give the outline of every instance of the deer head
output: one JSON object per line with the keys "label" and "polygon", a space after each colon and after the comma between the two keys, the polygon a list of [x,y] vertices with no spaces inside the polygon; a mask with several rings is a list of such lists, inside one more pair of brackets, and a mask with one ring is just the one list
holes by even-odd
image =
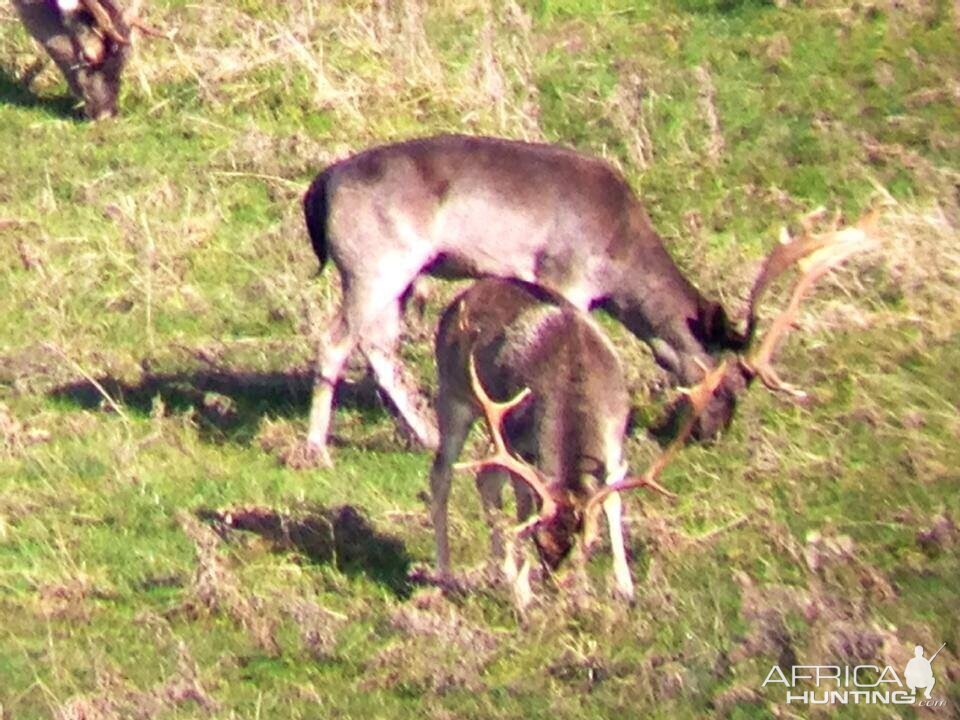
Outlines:
{"label": "deer head", "polygon": [[[758,377],[769,389],[802,398],[803,393],[781,381],[772,366],[772,358],[783,339],[794,323],[802,300],[822,276],[852,256],[875,246],[872,234],[877,215],[875,211],[869,212],[851,226],[839,229],[839,215],[832,219],[829,229],[823,232],[814,232],[814,222],[825,214],[820,208],[801,219],[802,234],[792,239],[785,229],[781,231],[780,242],[766,257],[755,279],[748,297],[743,331],[738,329],[718,303],[705,302],[698,317],[700,335],[709,339],[706,344],[719,355],[730,353],[738,355],[738,362],[730,363],[710,403],[701,410],[690,435],[699,438],[712,438],[731,421],[738,395]],[[801,275],[793,287],[786,310],[774,320],[766,334],[759,340],[756,335],[760,302],[768,288],[782,275],[795,265],[801,269]],[[676,428],[677,418],[688,411],[686,398],[681,398],[675,415],[668,424]]]}
{"label": "deer head", "polygon": [[13,0],[24,26],[33,37],[42,44],[63,73],[73,94],[84,103],[84,113],[91,119],[98,120],[117,115],[122,72],[129,57],[133,32],[138,30],[148,35],[163,35],[146,25],[137,17],[136,7],[126,11],[114,0]]}

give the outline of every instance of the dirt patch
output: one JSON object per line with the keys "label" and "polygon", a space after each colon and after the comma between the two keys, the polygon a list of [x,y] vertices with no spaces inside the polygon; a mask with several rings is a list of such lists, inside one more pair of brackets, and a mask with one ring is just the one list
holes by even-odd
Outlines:
{"label": "dirt patch", "polygon": [[281,651],[276,638],[276,624],[272,617],[264,612],[264,602],[244,589],[226,560],[220,553],[221,538],[214,530],[187,513],[180,512],[177,519],[186,535],[194,542],[197,555],[197,567],[188,593],[190,598],[174,611],[193,615],[202,612],[222,612],[247,631],[256,644],[266,652],[276,655]]}

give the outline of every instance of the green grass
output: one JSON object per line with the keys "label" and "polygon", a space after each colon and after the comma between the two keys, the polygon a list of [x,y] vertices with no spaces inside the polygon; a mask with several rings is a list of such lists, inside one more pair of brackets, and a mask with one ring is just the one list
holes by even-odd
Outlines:
{"label": "green grass", "polygon": [[[28,88],[18,81],[37,53],[8,10],[0,11],[0,423],[0,717],[363,717],[506,718],[770,716],[787,706],[759,686],[774,662],[904,664],[914,645],[947,646],[935,665],[944,718],[958,713],[958,630],[960,479],[960,240],[957,10],[950,2],[863,3],[696,0],[387,3],[237,2],[208,5],[162,0],[148,5],[149,21],[178,31],[175,42],[145,42],[128,70],[121,119],[92,126],[76,119],[59,76],[49,67]],[[604,156],[624,170],[678,261],[705,291],[736,309],[756,264],[781,227],[823,203],[855,218],[885,193],[891,202],[881,222],[884,250],[824,285],[777,362],[785,377],[811,391],[810,403],[792,403],[753,387],[719,443],[687,448],[663,479],[680,497],[675,503],[636,494],[627,501],[638,604],[627,608],[608,597],[608,552],[598,552],[589,569],[596,596],[545,587],[531,616],[519,623],[504,590],[480,587],[444,598],[410,579],[410,571],[433,560],[425,498],[428,455],[408,449],[356,366],[353,387],[336,416],[335,470],[292,470],[277,459],[305,432],[312,336],[339,298],[333,270],[319,277],[300,216],[299,197],[314,174],[333,159],[378,142],[444,131],[488,133],[558,142]],[[466,570],[486,558],[486,534],[472,481],[455,484],[452,520],[455,565]],[[653,421],[669,399],[645,349],[605,319],[625,358],[640,418]],[[428,388],[436,387],[428,339],[450,286],[439,283],[425,320],[412,320],[404,351]],[[631,465],[640,470],[656,448],[639,428],[629,443]],[[257,532],[226,527],[218,516],[261,517]],[[848,717],[885,717],[883,709],[847,708]],[[717,133],[723,150],[707,157]]]}

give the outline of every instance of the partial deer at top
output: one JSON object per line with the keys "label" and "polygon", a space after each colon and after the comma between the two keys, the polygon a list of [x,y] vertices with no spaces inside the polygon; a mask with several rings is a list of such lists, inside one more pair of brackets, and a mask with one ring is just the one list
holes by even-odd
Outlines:
{"label": "partial deer at top", "polygon": [[[307,444],[310,453],[329,465],[327,446],[335,388],[349,354],[359,345],[382,388],[415,438],[429,448],[437,447],[437,426],[396,353],[404,302],[415,280],[423,274],[452,278],[492,276],[525,280],[553,290],[580,309],[604,308],[651,348],[656,361],[684,385],[695,385],[723,351],[744,349],[753,333],[752,310],[742,331],[733,328],[720,304],[704,297],[676,266],[638,199],[622,176],[605,161],[560,147],[484,137],[440,136],[374,148],[330,166],[314,180],[304,197],[304,212],[311,240],[321,266],[331,257],[342,275],[342,307],[320,340]],[[694,431],[699,438],[713,437],[729,422],[736,400],[752,373],[737,364],[731,365],[709,407],[705,409]]]}
{"label": "partial deer at top", "polygon": [[131,27],[138,27],[151,34],[157,33],[143,25],[139,20],[126,16],[121,6],[114,0],[12,0],[14,5],[26,29],[46,50],[65,76],[72,94],[83,103],[85,114],[91,119],[98,120],[117,115],[122,71],[130,53]]}

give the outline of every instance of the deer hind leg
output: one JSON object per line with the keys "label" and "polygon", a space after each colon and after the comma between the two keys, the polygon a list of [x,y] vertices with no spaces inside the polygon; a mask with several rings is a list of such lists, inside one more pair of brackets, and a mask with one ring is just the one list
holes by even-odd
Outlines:
{"label": "deer hind leg", "polygon": [[435,534],[437,571],[445,578],[449,578],[450,570],[450,557],[447,518],[447,510],[454,463],[459,456],[475,417],[475,412],[470,402],[457,402],[441,387],[438,403],[438,414],[441,428],[440,441],[430,472],[431,503],[431,516]]}
{"label": "deer hind leg", "polygon": [[332,464],[327,447],[327,443],[331,422],[335,389],[342,373],[343,367],[357,343],[356,337],[352,334],[344,317],[340,313],[328,331],[324,333],[318,347],[307,440],[307,449],[320,458],[320,462],[328,466]]}
{"label": "deer hind leg", "polygon": [[[400,268],[395,274],[392,283],[376,276],[357,280],[352,274],[342,273],[342,305],[330,327],[321,337],[318,347],[307,444],[308,450],[319,457],[324,464],[331,465],[327,444],[332,418],[335,389],[347,360],[362,338],[368,347],[364,351],[369,360],[370,354],[378,355],[377,362],[387,366],[390,360],[382,360],[377,352],[367,352],[375,345],[388,347],[388,355],[392,357],[399,331],[399,300],[403,293],[403,288],[417,272],[405,275]],[[393,395],[387,389],[387,393],[393,400]]]}
{"label": "deer hind leg", "polygon": [[436,449],[439,443],[438,430],[428,405],[418,389],[418,384],[399,359],[396,352],[400,331],[401,316],[400,293],[397,294],[392,304],[377,316],[376,321],[364,326],[360,346],[374,374],[379,387],[386,395],[395,408],[403,424],[417,442],[428,449]]}

